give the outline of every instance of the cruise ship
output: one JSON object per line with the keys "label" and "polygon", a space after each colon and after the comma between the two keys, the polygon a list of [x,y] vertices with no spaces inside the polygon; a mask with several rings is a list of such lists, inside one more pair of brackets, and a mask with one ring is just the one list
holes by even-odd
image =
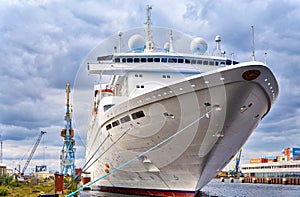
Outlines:
{"label": "cruise ship", "polygon": [[99,53],[93,62],[89,62],[87,66],[89,75],[96,75],[99,81],[94,85],[91,114],[89,121],[86,146],[86,160],[89,165],[83,170],[90,173],[93,184],[91,189],[98,189],[102,191],[159,196],[195,196],[233,157],[246,141],[262,119],[268,114],[278,95],[278,84],[275,77],[270,69],[265,63],[253,60],[246,62],[235,61],[232,56],[227,58],[225,52],[221,50],[221,38],[218,34],[213,42],[215,47],[211,50],[204,38],[191,36],[166,28],[153,27],[151,19],[152,6],[147,6],[145,27],[127,31],[121,32],[111,37],[99,47]]}

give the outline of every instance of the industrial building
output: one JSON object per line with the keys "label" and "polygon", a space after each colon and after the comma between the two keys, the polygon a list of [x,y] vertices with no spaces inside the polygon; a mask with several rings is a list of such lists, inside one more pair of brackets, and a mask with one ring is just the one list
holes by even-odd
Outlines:
{"label": "industrial building", "polygon": [[286,148],[282,150],[282,155],[278,156],[263,156],[259,158],[251,158],[249,164],[242,164],[241,166],[241,170],[246,177],[270,178],[283,178],[296,177],[300,177],[300,148]]}

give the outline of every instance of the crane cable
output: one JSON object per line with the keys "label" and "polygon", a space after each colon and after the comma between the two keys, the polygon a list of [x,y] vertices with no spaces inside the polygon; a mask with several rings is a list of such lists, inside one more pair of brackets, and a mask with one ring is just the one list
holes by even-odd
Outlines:
{"label": "crane cable", "polygon": [[156,145],[152,147],[144,152],[135,157],[119,166],[117,168],[113,169],[108,173],[100,177],[99,177],[93,181],[86,184],[74,191],[67,195],[66,197],[70,197],[74,196],[77,192],[79,192],[93,184],[103,179],[117,171],[128,165],[132,162],[138,159],[148,153],[152,151],[163,144],[172,139],[199,121],[215,110],[219,111],[221,109],[219,105],[214,105],[211,110],[207,112],[203,115],[199,117],[183,128],[167,138]]}

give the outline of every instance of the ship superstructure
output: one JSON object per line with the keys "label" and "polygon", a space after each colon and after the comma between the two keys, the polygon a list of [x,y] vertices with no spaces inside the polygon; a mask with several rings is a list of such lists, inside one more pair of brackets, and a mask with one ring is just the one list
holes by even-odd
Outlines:
{"label": "ship superstructure", "polygon": [[[97,184],[101,190],[152,195],[180,195],[193,196],[214,177],[216,173],[226,165],[246,141],[263,117],[268,113],[278,94],[278,83],[270,70],[263,62],[253,61],[241,63],[225,57],[225,53],[221,51],[221,36],[216,36],[216,50],[212,53],[208,53],[208,45],[204,39],[199,37],[194,38],[169,29],[155,28],[151,27],[150,11],[152,7],[148,6],[147,11],[146,29],[136,29],[135,31],[121,32],[106,43],[110,43],[111,48],[106,50],[106,54],[98,55],[97,62],[88,64],[88,70],[89,74],[99,75],[100,81],[94,88],[92,109],[87,137],[86,160],[92,163],[89,167],[93,180],[106,174],[131,159],[155,146],[159,146],[121,169],[101,180]],[[161,142],[169,138],[167,142],[160,145]],[[124,40],[129,40],[126,47]]]}

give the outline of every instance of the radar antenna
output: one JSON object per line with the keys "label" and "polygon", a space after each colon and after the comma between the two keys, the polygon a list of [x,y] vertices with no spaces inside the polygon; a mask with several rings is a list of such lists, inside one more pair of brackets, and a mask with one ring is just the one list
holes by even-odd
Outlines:
{"label": "radar antenna", "polygon": [[146,24],[145,22],[146,26],[146,50],[147,52],[152,51],[153,51],[154,47],[154,43],[152,39],[151,28],[151,12],[152,6],[147,5],[146,10]]}

